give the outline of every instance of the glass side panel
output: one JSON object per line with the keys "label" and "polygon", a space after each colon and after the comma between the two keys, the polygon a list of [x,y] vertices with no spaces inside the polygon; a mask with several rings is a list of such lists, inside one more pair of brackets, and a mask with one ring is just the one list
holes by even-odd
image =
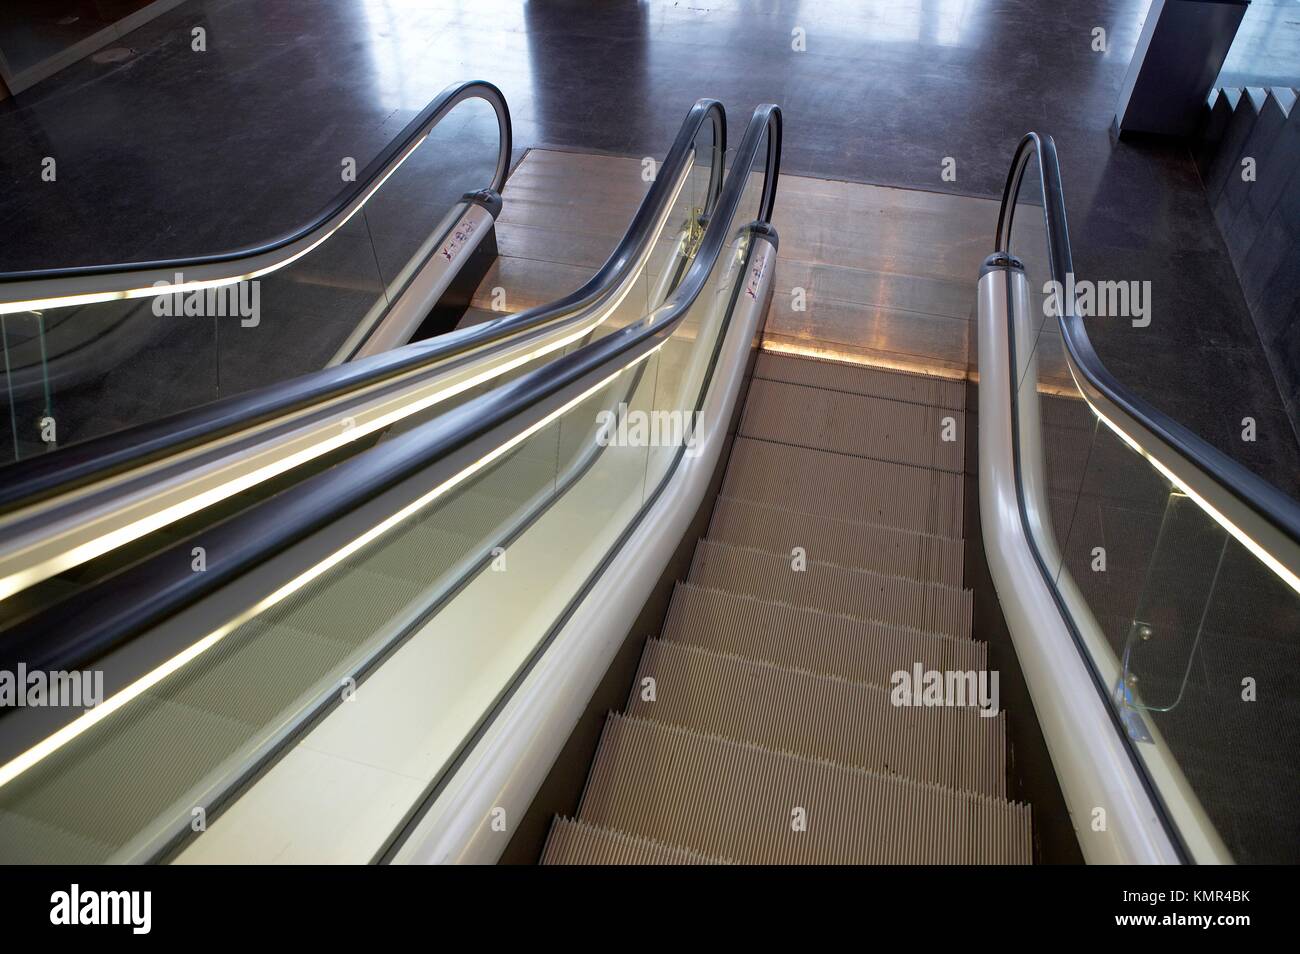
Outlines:
{"label": "glass side panel", "polygon": [[7,439],[1,455],[14,458],[41,453],[54,444],[58,433],[52,426],[52,413],[46,331],[59,322],[58,316],[34,312],[5,315],[0,315],[0,346],[4,354],[2,394],[6,413],[5,429]]}
{"label": "glass side panel", "polygon": [[[1293,807],[1300,780],[1300,597],[1196,502],[1094,413],[1070,378],[1057,319],[1044,320],[1042,272],[1027,262],[1028,294],[1013,322],[1014,357],[1019,376],[1016,397],[1020,465],[1026,500],[1047,499],[1048,515],[1029,514],[1035,545],[1076,623],[1083,646],[1169,815],[1193,853],[1224,849],[1239,864],[1300,861],[1300,819]],[[1016,249],[1044,248],[1042,238],[1018,233],[1041,223],[1029,204],[1018,210]],[[1026,187],[1038,177],[1032,165],[1025,177]]]}
{"label": "glass side panel", "polygon": [[1235,861],[1242,863],[1294,863],[1300,859],[1300,823],[1293,808],[1300,785],[1300,597],[1182,491],[1169,486],[1161,512],[1146,515],[1154,543],[1143,555],[1145,572],[1114,625],[1123,635],[1121,657],[1125,704],[1142,713],[1156,743],[1165,745]]}
{"label": "glass side panel", "polygon": [[[499,135],[495,113],[486,101],[471,98],[454,107],[360,211],[322,243],[284,267],[251,280],[207,290],[49,309],[37,316],[28,313],[6,316],[14,334],[5,336],[7,388],[0,392],[4,416],[21,422],[15,437],[0,447],[0,463],[67,446],[235,394],[284,381],[343,359],[349,339],[360,326],[372,328],[435,250],[463,193],[490,186],[497,159]],[[46,378],[57,440],[39,439],[27,403],[34,375]],[[358,171],[340,145],[338,190]],[[36,342],[26,335],[37,328]]]}
{"label": "glass side panel", "polygon": [[[635,286],[619,303],[613,311],[593,332],[570,347],[570,351],[614,332],[642,318],[663,303],[677,286],[694,256],[695,250],[703,233],[703,220],[709,201],[709,188],[713,151],[713,134],[710,126],[705,126],[697,134],[686,170],[677,185],[676,196],[650,251],[643,271]],[[627,175],[635,175],[644,180],[649,173],[644,163],[628,163]],[[662,173],[662,166],[657,164],[653,173],[657,176]]]}
{"label": "glass side panel", "polygon": [[[79,592],[160,549],[196,535],[211,526],[350,456],[406,431],[501,384],[531,372],[561,354],[570,352],[651,312],[675,288],[693,253],[687,246],[692,224],[708,194],[708,158],[711,154],[711,131],[700,134],[693,160],[678,176],[678,194],[643,262],[617,296],[573,320],[573,329],[592,328],[561,347],[557,346],[569,332],[558,331],[538,341],[546,345],[508,369],[503,365],[476,387],[441,397],[433,404],[324,457],[313,460],[147,536],[41,582],[0,602],[0,639],[4,629],[56,602],[75,598]],[[44,365],[39,364],[43,317],[31,315],[3,315],[12,342],[11,359],[38,362],[13,374],[13,393],[22,398],[4,420],[4,437],[23,457],[42,450],[39,423],[50,415],[45,415]],[[189,350],[194,359],[189,376],[197,382],[208,369],[203,362],[209,352],[197,345]],[[132,385],[153,394],[159,383],[146,376],[129,376],[120,368],[121,385]],[[152,323],[151,328],[195,332],[208,326]],[[113,406],[108,395],[98,391],[88,413],[98,413],[98,404]],[[473,369],[486,375],[495,368],[487,358]],[[255,345],[256,328],[231,332],[251,335],[243,340]],[[120,399],[128,393],[120,386],[112,392]],[[638,176],[633,188],[647,188]],[[125,314],[128,305],[139,303],[117,303]]]}
{"label": "glass side panel", "polygon": [[[350,837],[326,829],[290,841],[297,849],[331,851],[333,860],[368,861],[429,783],[443,773],[623,537],[673,463],[687,458],[690,433],[742,272],[748,234],[737,231],[757,210],[747,204],[728,226],[733,237],[709,287],[663,347],[611,374],[449,489],[426,495],[238,618],[193,640],[209,637],[208,649],[0,788],[0,857],[5,861],[106,861],[152,856],[170,836],[188,831],[233,781],[312,713],[338,702],[268,772],[293,777],[314,760],[373,775],[383,790],[348,783],[331,790],[331,806],[348,812]],[[267,789],[255,784],[216,823],[237,826],[241,811],[262,812]],[[201,836],[190,843],[179,860],[209,860],[231,849],[223,840]],[[300,833],[323,818],[300,803],[291,816]],[[382,657],[384,661],[357,686],[351,677]],[[252,853],[272,848],[244,844],[243,859]],[[292,851],[273,860],[298,860]]]}

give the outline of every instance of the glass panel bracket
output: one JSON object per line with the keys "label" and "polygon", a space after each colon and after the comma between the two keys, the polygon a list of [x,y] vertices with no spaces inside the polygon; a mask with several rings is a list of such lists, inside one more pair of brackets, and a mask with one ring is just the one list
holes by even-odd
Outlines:
{"label": "glass panel bracket", "polygon": [[1153,739],[1142,715],[1133,699],[1127,675],[1122,672],[1114,686],[1112,695],[1116,712],[1130,739],[1137,742],[1153,743]]}

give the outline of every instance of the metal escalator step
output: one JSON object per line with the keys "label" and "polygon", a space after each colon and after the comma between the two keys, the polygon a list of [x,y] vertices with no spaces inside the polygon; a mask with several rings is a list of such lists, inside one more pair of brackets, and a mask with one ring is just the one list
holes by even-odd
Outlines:
{"label": "metal escalator step", "polygon": [[359,660],[358,652],[378,637],[390,633],[412,609],[425,586],[420,583],[354,567],[314,589],[310,585],[244,623],[154,690],[156,696],[230,719],[244,720],[258,727],[272,727],[334,685]]}
{"label": "metal escalator step", "polygon": [[545,845],[540,863],[544,865],[568,865],[591,864],[618,865],[710,865],[731,863],[724,859],[709,857],[692,850],[590,824],[580,820],[557,817],[553,823]]}
{"label": "metal escalator step", "polygon": [[963,463],[964,412],[762,379],[751,382],[739,433],[744,436],[837,453],[961,473]]}
{"label": "metal escalator step", "polygon": [[[187,797],[198,797],[214,766],[220,765],[244,745],[253,730],[245,723],[146,693],[94,726],[4,786],[5,810],[78,837],[34,846],[42,854],[29,860],[45,863],[104,863],[112,853],[152,828],[160,817],[189,816],[191,807],[201,802],[186,803]],[[8,842],[0,841],[0,861],[21,862]],[[86,851],[87,855],[55,857],[53,851]]]}
{"label": "metal escalator step", "polygon": [[963,541],[889,527],[860,523],[793,511],[761,503],[720,496],[715,505],[707,536],[722,542],[787,554],[796,546],[803,547],[810,558],[849,567],[959,586],[963,576]]}
{"label": "metal escalator step", "polygon": [[466,308],[456,326],[456,331],[508,316],[512,312],[506,311],[497,311],[487,308],[470,306]]}
{"label": "metal escalator step", "polygon": [[888,687],[891,675],[904,663],[920,663],[929,670],[982,670],[987,664],[986,644],[974,640],[945,636],[788,605],[686,583],[677,584],[661,638],[819,674]]}
{"label": "metal escalator step", "polygon": [[[332,638],[283,625],[262,625],[255,620],[231,633],[153,690],[153,696],[216,714],[222,718],[244,721],[260,727],[278,725],[283,714],[334,683],[331,677],[349,657],[349,647]],[[335,607],[340,627],[346,618],[348,607]]]}
{"label": "metal escalator step", "polygon": [[1031,859],[1030,814],[1028,805],[788,754],[640,719],[610,715],[579,807],[580,820],[746,863],[1029,863]]}
{"label": "metal escalator step", "polygon": [[[973,707],[912,707],[892,704],[890,689],[813,674],[679,643],[649,639],[643,654],[626,711],[629,715],[812,758],[1001,797],[1005,795],[1004,721],[1001,713],[987,718]],[[646,680],[654,680],[654,698],[647,699]],[[911,660],[898,659],[899,669],[910,667]]]}
{"label": "metal escalator step", "polygon": [[854,457],[738,436],[734,443],[721,491],[722,495],[844,520],[896,527],[947,537],[962,536],[963,487],[961,475],[931,469]]}
{"label": "metal escalator step", "polygon": [[423,520],[409,523],[380,538],[364,555],[365,571],[425,585],[434,582],[449,569],[458,565],[472,553],[478,552],[479,546],[501,522],[494,511],[471,512],[467,507],[469,494],[454,499],[461,507],[440,509]]}
{"label": "metal escalator step", "polygon": [[395,617],[423,592],[425,586],[412,580],[371,571],[359,560],[357,565],[344,565],[310,583],[258,615],[252,622],[265,631],[281,627],[353,647],[362,644],[387,628]]}
{"label": "metal escalator step", "polygon": [[965,409],[965,383],[951,379],[905,372],[880,369],[866,365],[815,358],[798,357],[764,350],[758,357],[754,374],[759,378],[953,410]]}
{"label": "metal escalator step", "polygon": [[[470,491],[517,504],[531,500],[541,491],[554,485],[557,473],[556,458],[556,432],[548,428],[483,472],[461,486],[463,491]],[[549,438],[544,442],[539,439],[544,435]]]}
{"label": "metal escalator step", "polygon": [[114,849],[112,845],[95,841],[57,827],[8,811],[0,811],[0,862],[7,864],[36,864],[83,863],[88,859],[105,859],[111,857]]}
{"label": "metal escalator step", "polygon": [[704,540],[697,545],[689,576],[691,583],[791,604],[955,636],[970,636],[972,619],[972,593],[951,587],[822,563],[809,559],[803,571],[792,569],[792,556]]}

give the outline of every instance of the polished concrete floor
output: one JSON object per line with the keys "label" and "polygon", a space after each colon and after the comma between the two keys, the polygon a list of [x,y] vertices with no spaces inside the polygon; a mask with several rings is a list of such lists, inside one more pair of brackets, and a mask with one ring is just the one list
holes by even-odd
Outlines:
{"label": "polished concrete floor", "polygon": [[[128,36],[130,55],[112,64],[84,61],[0,107],[0,213],[12,226],[0,240],[4,270],[201,252],[276,235],[310,214],[336,190],[339,156],[371,156],[443,86],[468,77],[500,84],[514,111],[517,147],[556,145],[635,156],[662,155],[691,101],[708,94],[726,102],[735,138],[755,103],[778,101],[787,117],[783,170],[794,174],[985,198],[999,194],[1014,142],[1029,128],[1053,134],[1059,147],[1078,274],[1087,278],[1151,280],[1154,311],[1149,328],[1101,321],[1092,332],[1102,356],[1124,382],[1231,454],[1295,493],[1300,493],[1300,453],[1190,156],[1177,143],[1113,142],[1108,131],[1116,97],[1148,0],[1081,0],[1049,8],[1042,0],[824,0],[820,3],[723,1],[704,6],[664,2],[518,3],[501,0],[323,0],[308,5],[249,0],[193,0]],[[40,160],[58,159],[58,183],[40,182]],[[1239,439],[1244,416],[1258,420],[1260,441]],[[191,50],[191,29],[206,29],[207,52]],[[1107,52],[1090,48],[1095,26],[1107,31]],[[955,159],[956,180],[943,178],[944,158]]]}

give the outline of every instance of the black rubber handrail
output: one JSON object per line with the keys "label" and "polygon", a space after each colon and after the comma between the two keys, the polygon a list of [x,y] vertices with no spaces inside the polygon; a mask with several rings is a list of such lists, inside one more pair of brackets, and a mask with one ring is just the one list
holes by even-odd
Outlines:
{"label": "black rubber handrail", "polygon": [[[1100,360],[1074,303],[1063,294],[1058,316],[1063,339],[1071,359],[1089,384],[1129,417],[1285,536],[1300,546],[1300,505],[1288,495],[1124,387]],[[1010,241],[1016,202],[1029,158],[1037,154],[1051,278],[1061,288],[1067,288],[1067,278],[1074,270],[1056,150],[1051,136],[1029,132],[1018,144],[1005,186],[994,243],[1000,254],[1011,257]]]}
{"label": "black rubber handrail", "polygon": [[720,102],[702,98],[690,109],[671,148],[619,244],[598,271],[577,290],[549,304],[361,360],[313,372],[285,382],[217,401],[7,466],[0,470],[0,513],[12,511],[274,419],[379,384],[553,322],[586,309],[618,286],[635,266],[646,244],[654,239],[656,224],[673,196],[673,185],[692,156],[699,133],[709,124],[713,135],[709,191],[704,207],[707,215],[720,193],[726,145],[726,116]]}
{"label": "black rubber handrail", "polygon": [[497,161],[491,183],[486,187],[500,193],[508,174],[512,148],[512,127],[506,99],[496,86],[486,81],[467,81],[447,88],[436,97],[373,159],[311,218],[295,229],[263,242],[208,254],[184,258],[52,268],[0,273],[0,300],[5,300],[4,286],[18,282],[53,279],[65,279],[158,270],[182,271],[200,266],[237,262],[274,252],[323,230],[344,210],[392,172],[413,146],[459,104],[467,99],[480,99],[489,103],[497,114],[500,136]]}
{"label": "black rubber handrail", "polygon": [[699,248],[683,278],[667,302],[647,317],[445,412],[414,429],[305,480],[205,532],[205,547],[211,556],[205,573],[191,573],[188,559],[177,559],[174,550],[187,547],[184,541],[80,592],[76,599],[56,604],[10,628],[0,642],[0,669],[22,662],[31,670],[78,670],[92,667],[97,660],[274,557],[439,460],[468,447],[528,409],[590,376],[613,373],[629,364],[628,353],[670,333],[691,309],[722,255],[760,148],[765,145],[765,178],[757,226],[774,245],[777,239],[769,224],[775,197],[781,149],[782,120],[779,106],[764,105],[755,110]]}

